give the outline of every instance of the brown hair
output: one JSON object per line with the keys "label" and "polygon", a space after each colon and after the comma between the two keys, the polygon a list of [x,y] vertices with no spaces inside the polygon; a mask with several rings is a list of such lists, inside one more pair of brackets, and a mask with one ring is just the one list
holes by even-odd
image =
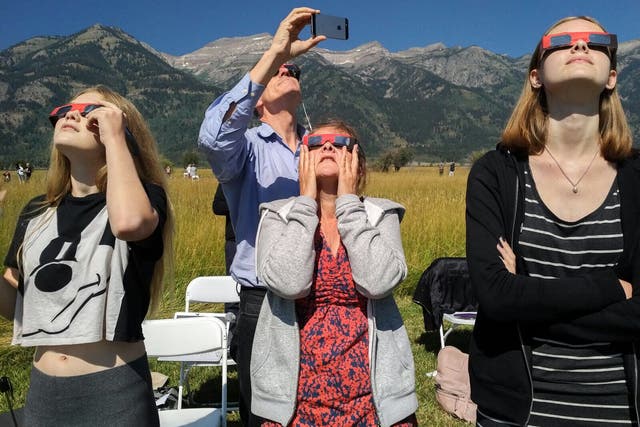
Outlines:
{"label": "brown hair", "polygon": [[[516,152],[524,152],[530,154],[538,154],[543,151],[546,143],[548,110],[546,96],[543,87],[535,88],[531,85],[529,78],[532,71],[539,68],[543,62],[541,40],[537,45],[532,55],[520,97],[502,134],[502,141],[505,146]],[[612,89],[604,89],[600,96],[599,121],[599,130],[601,139],[600,146],[601,153],[606,160],[614,162],[624,159],[631,153],[632,143],[632,136],[616,87]],[[596,19],[586,16],[565,17],[552,25],[543,35],[550,34],[553,29],[563,23],[575,20],[583,20],[596,24],[605,32],[604,28]],[[611,70],[616,70],[617,65],[616,52],[610,51]]]}
{"label": "brown hair", "polygon": [[[331,127],[337,129],[354,138],[358,145],[358,156],[359,172],[358,181],[356,187],[356,191],[358,195],[362,194],[366,185],[367,176],[366,157],[364,152],[363,143],[358,136],[357,131],[349,124],[341,119],[329,118],[320,123],[317,124],[313,127],[316,129],[327,128]],[[312,134],[316,131],[313,131]]]}
{"label": "brown hair", "polygon": [[[167,216],[163,231],[164,254],[156,263],[151,283],[151,313],[158,307],[162,296],[163,280],[166,272],[170,283],[172,282],[173,268],[173,243],[174,215],[172,206],[168,197],[168,187],[167,178],[161,166],[156,142],[146,122],[136,107],[128,100],[119,94],[105,86],[99,85],[82,90],[71,99],[87,93],[96,93],[103,99],[116,105],[125,113],[127,120],[127,127],[134,136],[137,143],[137,152],[132,156],[141,182],[155,184],[163,188],[167,196]],[[70,161],[52,144],[50,165],[47,174],[45,203],[43,207],[57,207],[64,195],[71,191]],[[108,172],[106,164],[97,172],[96,183],[99,191],[105,192],[107,187]]]}

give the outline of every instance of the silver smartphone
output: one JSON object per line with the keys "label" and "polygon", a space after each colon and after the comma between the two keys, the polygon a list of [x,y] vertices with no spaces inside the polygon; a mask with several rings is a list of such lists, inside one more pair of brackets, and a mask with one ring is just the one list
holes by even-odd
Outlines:
{"label": "silver smartphone", "polygon": [[324,35],[329,38],[347,40],[349,35],[348,26],[348,18],[321,14],[312,14],[311,31],[313,37],[321,35]]}

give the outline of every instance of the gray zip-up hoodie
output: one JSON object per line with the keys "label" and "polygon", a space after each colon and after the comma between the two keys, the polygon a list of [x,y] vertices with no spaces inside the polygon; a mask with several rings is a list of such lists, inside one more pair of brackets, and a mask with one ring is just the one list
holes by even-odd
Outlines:
{"label": "gray zip-up hoodie", "polygon": [[[251,363],[252,403],[251,409],[254,414],[287,426],[295,412],[299,367],[299,329],[295,309],[295,300],[308,295],[312,285],[315,259],[314,236],[319,222],[316,201],[305,196],[261,204],[262,216],[258,230],[256,250],[256,264],[259,281],[269,289],[262,306],[253,344]],[[414,367],[410,344],[401,316],[392,295],[392,290],[405,278],[407,271],[401,240],[399,223],[404,213],[403,206],[385,199],[367,198],[363,202],[355,195],[342,195],[336,201],[336,214],[340,236],[347,252],[357,290],[368,299],[369,355],[373,399],[381,426],[389,426],[414,413],[418,405],[415,389]]]}

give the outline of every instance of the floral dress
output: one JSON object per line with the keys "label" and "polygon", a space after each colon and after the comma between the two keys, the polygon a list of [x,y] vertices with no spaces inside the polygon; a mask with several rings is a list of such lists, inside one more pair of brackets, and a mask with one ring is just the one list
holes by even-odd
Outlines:
{"label": "floral dress", "polygon": [[[367,299],[357,292],[352,276],[351,267],[345,249],[341,242],[337,255],[333,255],[322,234],[319,230],[315,236],[316,264],[313,285],[309,296],[296,301],[296,310],[300,328],[300,364],[296,412],[289,426],[377,426],[378,422],[371,389],[368,349],[369,344],[367,310]],[[418,425],[414,414],[395,426],[408,427]],[[281,425],[273,422],[264,422],[262,427],[275,427]]]}

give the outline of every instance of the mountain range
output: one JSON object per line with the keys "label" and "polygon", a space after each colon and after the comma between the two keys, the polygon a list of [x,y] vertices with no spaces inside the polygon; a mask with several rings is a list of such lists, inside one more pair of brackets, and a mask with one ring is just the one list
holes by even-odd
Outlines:
{"label": "mountain range", "polygon": [[[149,122],[165,158],[182,167],[185,156],[194,156],[199,126],[208,105],[225,90],[229,89],[248,71],[270,44],[270,34],[218,39],[189,54],[175,57],[158,51],[117,28],[97,24],[73,35],[32,38],[0,52],[0,166],[7,167],[18,161],[28,161],[44,167],[48,160],[51,131],[46,115],[55,106],[65,103],[78,90],[91,85],[106,84],[131,99]],[[304,105],[312,124],[328,117],[339,117],[356,126],[368,155],[375,156],[392,147],[411,147],[417,160],[428,161],[450,160],[463,161],[474,151],[490,149],[497,143],[500,133],[521,90],[529,57],[512,58],[477,47],[452,47],[436,44],[392,53],[375,41],[348,51],[333,51],[317,48],[294,60],[301,68]],[[619,89],[636,141],[640,135],[640,39],[621,44],[618,53]],[[299,122],[306,124],[302,108],[299,112]]]}

